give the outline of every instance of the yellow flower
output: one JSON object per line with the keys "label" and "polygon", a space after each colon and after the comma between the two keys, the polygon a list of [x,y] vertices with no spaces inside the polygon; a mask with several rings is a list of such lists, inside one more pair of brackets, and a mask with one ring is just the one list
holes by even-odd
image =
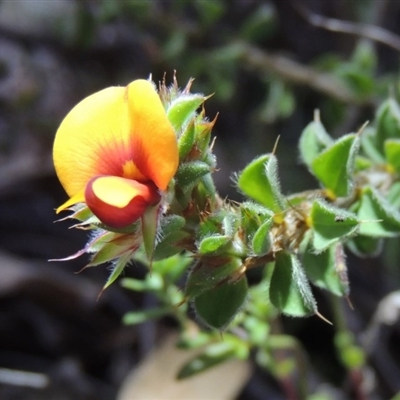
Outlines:
{"label": "yellow flower", "polygon": [[110,87],[88,97],[75,106],[65,118],[57,131],[54,144],[53,155],[56,172],[60,181],[70,198],[67,202],[58,208],[57,213],[76,203],[85,202],[92,212],[105,224],[114,228],[122,228],[128,226],[142,217],[147,209],[158,204],[162,195],[177,170],[179,159],[176,135],[168,119],[160,99],[152,83],[145,80],[135,80],[126,87]]}

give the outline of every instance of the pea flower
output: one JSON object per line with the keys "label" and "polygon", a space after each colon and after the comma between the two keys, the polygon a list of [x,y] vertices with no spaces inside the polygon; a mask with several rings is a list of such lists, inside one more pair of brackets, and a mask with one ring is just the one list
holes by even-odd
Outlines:
{"label": "pea flower", "polygon": [[85,203],[94,215],[105,225],[111,228],[118,229],[127,227],[142,218],[142,226],[147,210],[158,210],[165,192],[178,167],[179,159],[177,141],[174,129],[169,121],[159,96],[151,82],[144,80],[136,80],[125,87],[109,87],[86,98],[76,105],[64,119],[56,134],[53,151],[53,159],[57,175],[70,199],[57,209],[57,213],[78,203]]}

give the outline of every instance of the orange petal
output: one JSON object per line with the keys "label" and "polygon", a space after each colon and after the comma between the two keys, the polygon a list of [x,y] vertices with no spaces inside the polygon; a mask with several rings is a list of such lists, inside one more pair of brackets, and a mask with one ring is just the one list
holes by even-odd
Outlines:
{"label": "orange petal", "polygon": [[[60,181],[69,196],[73,196],[79,191],[84,189],[88,181],[94,176],[103,174],[119,176],[123,176],[124,165],[132,159],[132,146],[129,114],[126,96],[126,88],[118,87],[110,87],[87,97],[73,108],[63,121],[56,134],[53,150],[53,157],[56,171]],[[135,167],[130,165],[130,178],[135,179]]]}
{"label": "orange petal", "polygon": [[127,92],[132,129],[132,138],[134,151],[133,156],[133,161],[143,175],[151,179],[161,190],[165,190],[177,170],[179,159],[176,134],[169,121],[160,99],[152,84],[148,81],[144,80],[136,80],[127,86]]}
{"label": "orange petal", "polygon": [[85,192],[86,203],[92,212],[105,224],[114,228],[123,228],[129,226],[140,218],[144,213],[147,207],[157,204],[161,198],[155,185],[152,183],[143,184],[133,180],[112,176],[98,176],[93,178],[88,182]]}

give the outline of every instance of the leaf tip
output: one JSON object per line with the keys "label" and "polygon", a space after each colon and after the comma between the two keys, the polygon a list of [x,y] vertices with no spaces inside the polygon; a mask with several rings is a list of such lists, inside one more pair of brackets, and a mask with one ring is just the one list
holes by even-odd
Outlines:
{"label": "leaf tip", "polygon": [[316,310],[314,311],[316,312],[314,312],[316,316],[323,320],[324,322],[328,323],[328,324],[333,326],[333,323],[321,314]]}

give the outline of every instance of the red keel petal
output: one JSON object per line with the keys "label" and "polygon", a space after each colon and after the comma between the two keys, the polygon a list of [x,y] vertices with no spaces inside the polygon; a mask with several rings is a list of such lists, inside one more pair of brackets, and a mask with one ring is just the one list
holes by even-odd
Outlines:
{"label": "red keel petal", "polygon": [[118,229],[126,227],[137,221],[144,213],[147,207],[157,204],[160,201],[161,197],[156,186],[151,182],[143,184],[136,181],[112,176],[98,176],[91,179],[86,186],[85,195],[86,203],[92,212],[107,226]]}

